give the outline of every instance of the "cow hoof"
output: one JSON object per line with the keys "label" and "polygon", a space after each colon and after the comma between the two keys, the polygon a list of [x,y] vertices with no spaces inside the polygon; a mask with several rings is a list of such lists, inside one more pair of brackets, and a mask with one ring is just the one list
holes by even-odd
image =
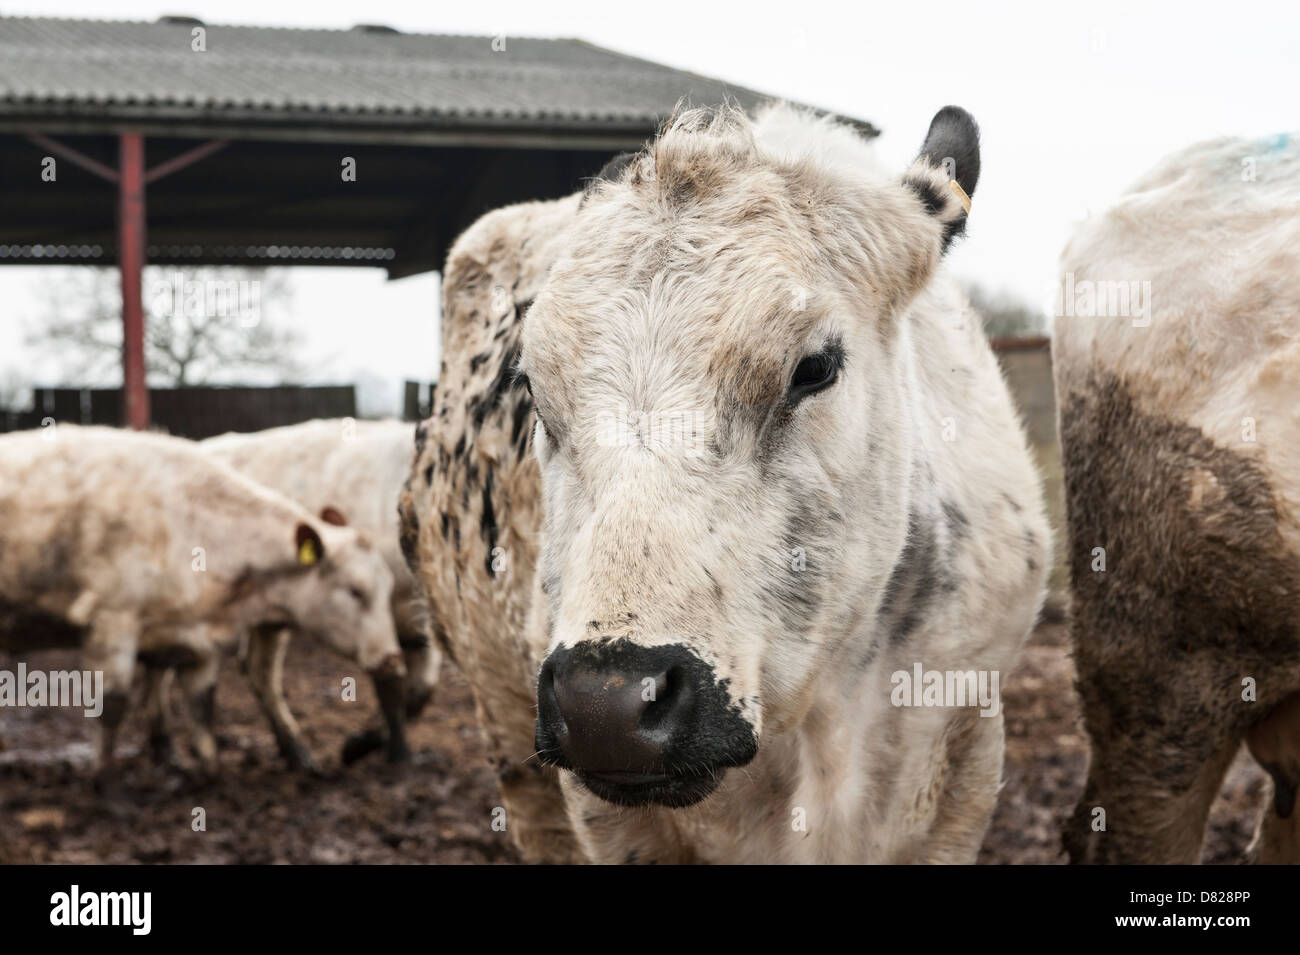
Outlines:
{"label": "cow hoof", "polygon": [[408,689],[405,701],[405,714],[408,722],[419,717],[424,710],[434,699],[434,690],[430,689],[422,691],[412,691]]}
{"label": "cow hoof", "polygon": [[172,767],[175,763],[175,749],[171,737],[166,734],[151,734],[148,741],[150,756],[155,765],[163,767]]}
{"label": "cow hoof", "polygon": [[387,762],[392,765],[404,765],[409,764],[411,757],[411,752],[404,739],[398,738],[391,738],[386,741],[385,752]]}
{"label": "cow hoof", "polygon": [[93,792],[98,797],[107,801],[114,801],[122,795],[121,779],[117,772],[111,769],[101,768],[94,773],[91,782]]}
{"label": "cow hoof", "polygon": [[307,749],[301,746],[295,746],[284,751],[283,755],[288,765],[291,770],[314,776],[324,776],[324,770]]}
{"label": "cow hoof", "polygon": [[351,765],[373,752],[385,746],[387,741],[381,730],[371,729],[350,735],[344,745],[342,751],[341,758],[344,765]]}

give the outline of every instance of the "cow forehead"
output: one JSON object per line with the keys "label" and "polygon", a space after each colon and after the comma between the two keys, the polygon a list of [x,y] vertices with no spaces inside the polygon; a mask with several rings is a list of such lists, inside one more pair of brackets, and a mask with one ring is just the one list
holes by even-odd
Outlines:
{"label": "cow forehead", "polygon": [[813,326],[831,309],[830,291],[835,286],[824,279],[819,258],[808,233],[766,230],[751,223],[730,232],[693,222],[665,221],[633,209],[599,243],[581,238],[554,268],[524,326],[525,360],[530,352],[556,342],[556,358],[562,366],[582,362],[605,347],[629,356],[671,353],[679,360],[706,360],[718,352],[769,362],[798,347]]}
{"label": "cow forehead", "polygon": [[720,285],[709,270],[702,273],[662,271],[635,285],[597,284],[561,276],[538,299],[528,317],[522,368],[538,380],[563,379],[576,401],[584,390],[625,395],[644,406],[695,400],[712,404],[711,395],[720,394],[746,405],[760,404],[779,395],[787,369],[810,348],[818,347],[817,330],[831,312],[828,296],[772,270],[740,276]]}

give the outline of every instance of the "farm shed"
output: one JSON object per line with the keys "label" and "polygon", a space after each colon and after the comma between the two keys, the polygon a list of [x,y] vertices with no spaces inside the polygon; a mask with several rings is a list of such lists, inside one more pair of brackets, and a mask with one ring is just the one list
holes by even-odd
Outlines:
{"label": "farm shed", "polygon": [[0,17],[0,264],[118,264],[123,288],[125,419],[134,428],[151,422],[144,364],[141,271],[144,265],[314,265],[383,267],[393,279],[439,268],[454,237],[484,211],[506,203],[568,194],[617,150],[639,147],[681,99],[701,105],[729,99],[750,107],[763,97],[753,91],[603,49],[579,40],[405,34],[383,26],[359,25],[347,30],[284,29],[206,24],[192,17],[168,16],[151,23]]}

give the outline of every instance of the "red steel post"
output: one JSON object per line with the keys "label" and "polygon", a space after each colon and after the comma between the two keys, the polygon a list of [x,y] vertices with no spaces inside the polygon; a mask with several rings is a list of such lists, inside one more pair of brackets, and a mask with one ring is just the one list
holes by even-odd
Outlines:
{"label": "red steel post", "polygon": [[144,317],[142,295],[142,275],[145,257],[145,172],[143,135],[136,133],[123,133],[120,137],[118,229],[119,265],[122,286],[123,352],[123,390],[125,402],[125,424],[133,429],[144,430],[149,427],[150,413],[144,354]]}

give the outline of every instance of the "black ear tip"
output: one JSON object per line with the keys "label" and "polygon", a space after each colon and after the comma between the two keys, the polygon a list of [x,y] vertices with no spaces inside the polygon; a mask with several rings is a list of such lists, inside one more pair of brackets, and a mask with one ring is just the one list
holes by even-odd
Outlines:
{"label": "black ear tip", "polygon": [[964,137],[978,141],[979,133],[979,127],[972,114],[960,106],[948,105],[938,111],[932,120],[931,127],[932,131],[939,127],[945,127],[953,132],[959,133]]}
{"label": "black ear tip", "polygon": [[633,152],[622,152],[607,161],[597,174],[589,179],[584,188],[584,194],[579,205],[585,205],[589,195],[595,186],[601,182],[614,182],[618,180],[637,155]]}
{"label": "black ear tip", "polygon": [[610,159],[592,179],[592,181],[613,181],[617,180],[637,154],[633,152],[622,152]]}
{"label": "black ear tip", "polygon": [[947,173],[959,183],[968,195],[974,195],[980,171],[980,131],[975,119],[966,109],[953,105],[947,105],[937,112],[931,122],[921,153],[933,164],[947,168],[946,163],[953,164]]}

